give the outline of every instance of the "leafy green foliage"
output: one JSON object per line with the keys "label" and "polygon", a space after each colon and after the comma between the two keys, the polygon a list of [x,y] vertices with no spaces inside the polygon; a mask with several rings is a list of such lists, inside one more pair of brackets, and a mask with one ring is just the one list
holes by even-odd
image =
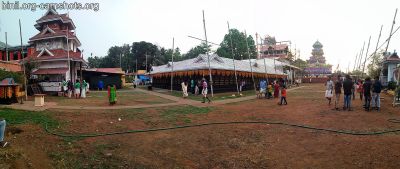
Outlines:
{"label": "leafy green foliage", "polygon": [[20,73],[6,71],[2,69],[0,69],[0,81],[6,78],[12,78],[14,79],[16,83],[23,84],[23,75]]}
{"label": "leafy green foliage", "polygon": [[380,75],[381,68],[384,56],[383,55],[384,50],[380,50],[382,51],[378,52],[372,56],[371,61],[367,66],[368,74],[371,77],[376,77]]}
{"label": "leafy green foliage", "polygon": [[391,90],[395,90],[397,85],[396,83],[397,82],[392,81],[388,82],[388,89]]}
{"label": "leafy green foliage", "polygon": [[231,58],[232,58],[232,50],[233,48],[234,58],[237,59],[243,60],[244,59],[248,59],[248,52],[247,48],[246,39],[247,38],[248,47],[249,47],[250,58],[254,58],[253,59],[257,57],[257,53],[256,49],[255,42],[251,35],[247,36],[244,32],[240,32],[236,29],[230,29],[229,33],[225,35],[223,40],[220,45],[220,46],[217,50],[217,54],[222,57]]}
{"label": "leafy green foliage", "polygon": [[206,54],[206,53],[211,51],[211,47],[209,44],[208,47],[205,43],[201,43],[201,44],[195,47],[190,49],[187,53],[183,55],[183,59],[189,59],[197,57],[200,54]]}

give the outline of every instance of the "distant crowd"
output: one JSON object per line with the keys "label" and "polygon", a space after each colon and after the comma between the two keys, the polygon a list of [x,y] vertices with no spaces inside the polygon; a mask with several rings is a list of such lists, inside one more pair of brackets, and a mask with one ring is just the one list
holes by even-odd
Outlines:
{"label": "distant crowd", "polygon": [[325,96],[327,98],[329,106],[331,103],[332,97],[335,96],[335,105],[334,110],[339,110],[340,97],[343,89],[344,100],[343,101],[343,110],[352,111],[352,100],[355,100],[357,94],[362,101],[364,99],[363,109],[364,107],[365,111],[375,110],[379,111],[381,107],[380,100],[380,96],[382,89],[382,84],[378,76],[372,81],[370,77],[366,77],[365,80],[354,80],[348,75],[346,75],[344,81],[341,76],[342,75],[337,75],[337,79],[334,83],[330,76],[325,84],[326,87]]}

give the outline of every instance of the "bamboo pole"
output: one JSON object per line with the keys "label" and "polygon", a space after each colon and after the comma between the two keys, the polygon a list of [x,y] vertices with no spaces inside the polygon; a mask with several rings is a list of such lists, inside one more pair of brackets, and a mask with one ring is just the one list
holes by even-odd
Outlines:
{"label": "bamboo pole", "polygon": [[234,68],[235,79],[237,91],[237,94],[240,95],[239,87],[238,82],[236,68],[235,64],[235,60],[233,48],[233,44],[232,35],[231,37],[229,22],[227,22],[228,28],[228,34],[230,38],[231,49],[232,55],[233,68]]}
{"label": "bamboo pole", "polygon": [[172,93],[173,89],[173,82],[174,68],[173,70],[174,66],[174,39],[173,37],[172,52],[172,56],[170,57],[172,57],[171,61],[172,59],[171,66],[171,89],[170,89]]}
{"label": "bamboo pole", "polygon": [[[383,25],[381,25],[381,27],[380,31],[376,45],[376,47],[374,53],[370,56],[372,56],[376,55],[376,51],[377,52],[380,39],[382,30],[383,29]],[[374,66],[375,61],[374,57],[372,61],[372,66]]]}
{"label": "bamboo pole", "polygon": [[[209,52],[210,51],[206,50],[207,59],[208,63],[209,75],[209,79],[211,80],[209,80],[211,91],[211,97],[213,97],[213,82],[211,73],[210,60]],[[206,29],[205,18],[204,14],[204,10],[202,11],[203,17],[203,25],[205,37],[206,45],[207,49],[208,47],[208,43]]]}
{"label": "bamboo pole", "polygon": [[254,89],[255,93],[257,93],[256,88],[255,79],[254,81],[254,76],[252,68],[251,60],[250,55],[249,47],[248,43],[246,29],[245,31],[245,39],[246,43],[247,51],[249,62],[251,73],[253,84]]}
{"label": "bamboo pole", "polygon": [[391,29],[389,36],[387,45],[385,49],[385,54],[387,51],[389,46],[390,40],[392,36],[393,26],[394,28],[395,22],[395,21],[398,9],[396,8],[395,14],[394,17],[392,24]]}
{"label": "bamboo pole", "polygon": [[365,56],[366,54],[365,59],[363,64],[362,75],[361,73],[361,78],[363,78],[365,68],[366,60],[367,62],[367,57],[369,49],[371,37],[370,35],[367,48],[366,52]]}
{"label": "bamboo pole", "polygon": [[24,84],[25,88],[24,86],[25,91],[24,89],[25,95],[25,100],[29,99],[28,98],[27,95],[27,80],[26,73],[25,60],[23,56],[23,48],[22,35],[21,22],[19,18],[19,22],[20,38],[21,50],[21,54],[23,62],[23,66],[24,80]]}
{"label": "bamboo pole", "polygon": [[365,42],[364,40],[363,46],[361,50],[361,52],[359,58],[357,69],[358,70],[360,70],[361,62],[364,51],[365,46]]}

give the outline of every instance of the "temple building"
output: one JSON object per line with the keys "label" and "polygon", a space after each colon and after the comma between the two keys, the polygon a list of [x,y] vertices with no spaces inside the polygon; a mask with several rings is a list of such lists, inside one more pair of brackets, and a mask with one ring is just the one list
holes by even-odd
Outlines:
{"label": "temple building", "polygon": [[308,73],[311,77],[312,76],[318,77],[325,76],[332,74],[332,65],[326,63],[326,60],[324,56],[323,45],[317,40],[313,45],[312,54],[311,52],[312,55],[308,61],[307,59],[308,67],[303,70]]}
{"label": "temple building", "polygon": [[[53,86],[64,80],[70,80],[74,81],[79,78],[78,71],[87,66],[87,64],[84,60],[81,50],[78,48],[81,44],[75,33],[75,25],[71,18],[66,14],[58,14],[54,8],[50,8],[41,18],[36,21],[35,28],[40,32],[29,39],[29,43],[34,48],[27,53],[29,57],[38,64],[37,69],[33,71],[32,75],[37,75],[37,79],[47,81],[40,84],[44,88],[49,85]],[[58,91],[58,88],[48,89],[50,90],[54,90]]]}
{"label": "temple building", "polygon": [[257,58],[259,59],[266,58],[287,58],[289,53],[289,48],[288,44],[283,43],[285,42],[289,42],[290,41],[278,42],[276,41],[275,37],[272,37],[267,35],[261,42],[261,44],[258,44],[257,47],[259,54]]}
{"label": "temple building", "polygon": [[[397,65],[400,64],[400,59],[395,50],[393,53],[387,52],[385,57],[383,61],[383,68],[381,72],[382,73],[380,78],[382,83],[386,86],[388,82],[393,81],[397,82],[399,74],[398,75],[398,70]],[[397,72],[396,70],[397,68]]]}
{"label": "temple building", "polygon": [[[254,88],[252,76],[253,74],[255,84],[258,85],[261,79],[267,79],[271,82],[274,80],[284,79],[286,80],[289,76],[285,73],[288,68],[292,70],[297,67],[276,60],[267,58],[258,60],[251,60],[251,64],[248,60],[233,60],[228,58],[220,57],[216,54],[213,54],[209,56],[210,62],[210,66],[213,82],[213,88],[214,92],[223,92],[236,91],[235,69],[239,85],[242,81],[246,82],[243,90],[248,90]],[[198,57],[172,63],[171,62],[165,65],[157,66],[153,66],[153,70],[149,73],[152,79],[152,83],[154,87],[167,89],[171,89],[171,75],[173,75],[173,90],[181,90],[181,83],[185,81],[188,82],[193,79],[197,82],[203,78],[209,81],[208,58],[206,54],[200,54]]]}

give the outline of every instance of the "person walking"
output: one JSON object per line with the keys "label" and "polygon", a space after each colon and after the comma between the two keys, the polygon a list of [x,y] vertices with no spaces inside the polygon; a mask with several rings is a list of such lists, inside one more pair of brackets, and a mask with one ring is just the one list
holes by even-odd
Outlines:
{"label": "person walking", "polygon": [[190,84],[190,90],[194,96],[195,93],[195,83],[194,79],[191,79]]}
{"label": "person walking", "polygon": [[286,94],[286,87],[287,86],[283,85],[281,91],[281,99],[279,105],[283,105],[283,104],[287,105]]}
{"label": "person walking", "polygon": [[207,95],[208,93],[208,88],[207,90],[208,85],[205,78],[203,78],[202,83],[202,93],[203,99],[202,103],[205,103],[205,99],[209,100],[208,101],[208,103],[211,103],[211,100],[209,99]]}
{"label": "person walking", "polygon": [[82,98],[86,98],[86,94],[88,85],[85,80],[83,80],[82,87],[81,99]]}
{"label": "person walking", "polygon": [[[373,94],[372,95],[372,107],[376,109],[378,112],[380,109],[380,95],[382,88],[382,83],[380,81],[378,76],[376,76],[374,81],[372,89]],[[400,97],[399,95],[398,97]]]}
{"label": "person walking", "polygon": [[241,96],[242,96],[242,92],[245,85],[245,81],[243,79],[240,84],[240,89],[239,87],[240,95]]}
{"label": "person walking", "polygon": [[77,99],[80,98],[80,89],[81,85],[79,81],[80,80],[76,80],[76,84],[75,82],[74,87],[75,91],[74,89],[75,98]]}
{"label": "person walking", "polygon": [[339,105],[340,98],[342,87],[342,82],[341,75],[339,75],[338,74],[337,79],[334,86],[335,90],[335,110],[339,110],[338,104]]}
{"label": "person walking", "polygon": [[73,93],[74,88],[73,84],[71,80],[68,80],[68,85],[67,83],[68,87],[68,97],[71,98]]}
{"label": "person walking", "polygon": [[358,81],[354,80],[353,85],[353,87],[351,91],[352,91],[352,100],[355,100],[355,95],[357,86],[357,82]]}
{"label": "person walking", "polygon": [[346,110],[351,111],[351,101],[352,91],[354,88],[353,82],[351,78],[350,79],[350,74],[349,76],[347,73],[346,78],[343,83],[344,99],[344,103],[343,110]]}
{"label": "person walking", "polygon": [[361,80],[359,80],[357,86],[357,91],[359,94],[361,102],[363,98],[363,92],[364,94],[363,87],[363,81]]}
{"label": "person walking", "polygon": [[363,87],[364,91],[363,89],[365,104],[365,110],[368,111],[370,110],[371,94],[371,90],[372,84],[370,76],[369,78],[368,76],[365,80],[364,85],[363,83]]}
{"label": "person walking", "polygon": [[261,80],[260,83],[260,90],[261,98],[264,93],[264,98],[268,98],[267,97],[266,89],[267,91],[266,87],[267,89],[266,81],[265,80]]}
{"label": "person walking", "polygon": [[187,98],[188,96],[188,90],[187,92],[188,84],[187,86],[186,82],[182,82],[181,84],[183,96],[183,98]]}
{"label": "person walking", "polygon": [[325,84],[326,87],[325,96],[328,101],[328,105],[330,106],[331,104],[331,100],[333,96],[333,81],[331,80],[331,76],[329,76],[327,82]]}
{"label": "person walking", "polygon": [[8,142],[4,141],[4,134],[5,136],[4,132],[5,134],[6,120],[4,118],[0,117],[0,147],[4,148],[5,147],[8,145]]}
{"label": "person walking", "polygon": [[268,99],[270,99],[272,98],[273,86],[272,88],[272,83],[271,81],[270,84],[269,83],[267,89],[268,91],[267,90]]}
{"label": "person walking", "polygon": [[279,96],[279,89],[280,87],[277,81],[275,81],[274,88],[274,98],[278,98]]}
{"label": "person walking", "polygon": [[110,105],[114,105],[115,104],[117,100],[116,87],[115,85],[109,86],[108,84],[108,95],[109,103]]}
{"label": "person walking", "polygon": [[200,89],[199,91],[201,84],[200,80],[198,80],[196,85],[195,86],[195,93],[193,94],[198,95],[199,95],[199,93]]}

